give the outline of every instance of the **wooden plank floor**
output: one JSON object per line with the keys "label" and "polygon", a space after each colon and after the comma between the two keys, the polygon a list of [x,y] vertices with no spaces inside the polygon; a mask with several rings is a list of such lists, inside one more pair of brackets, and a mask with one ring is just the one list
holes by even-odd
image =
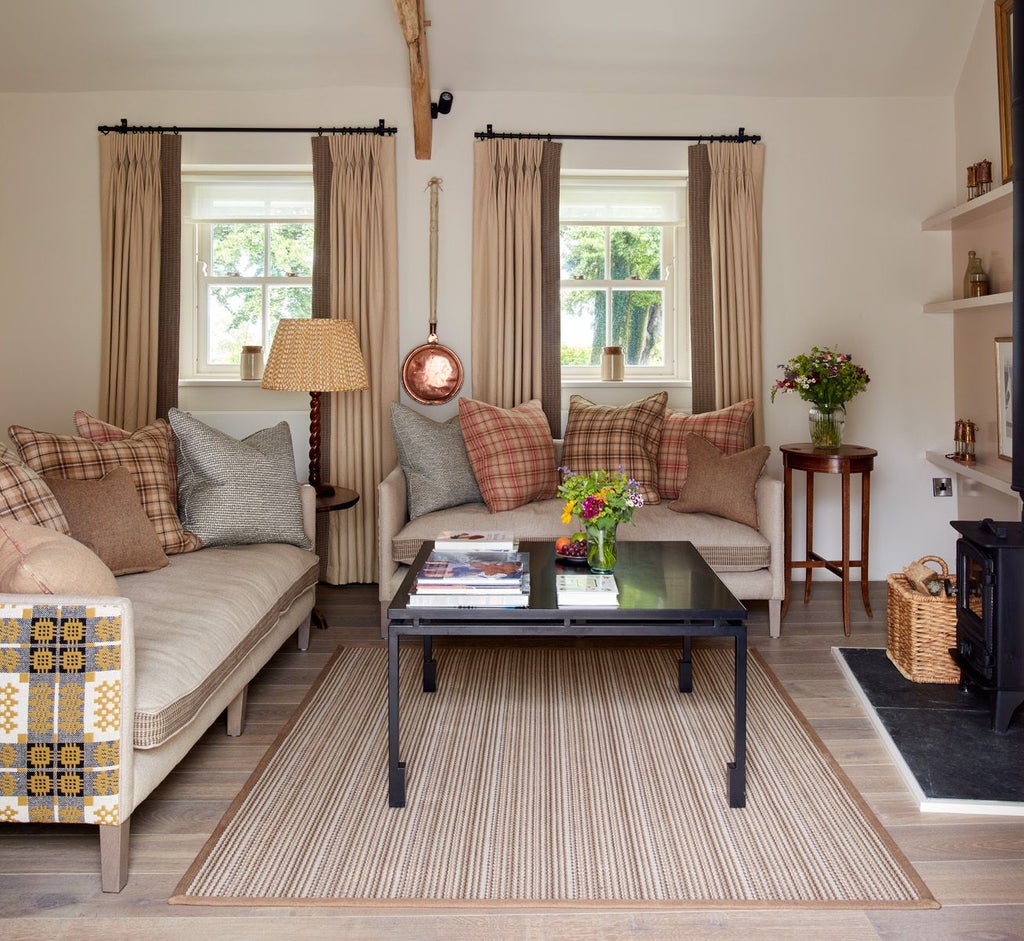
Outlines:
{"label": "wooden plank floor", "polygon": [[750,643],[759,650],[944,907],[940,910],[899,912],[881,910],[651,913],[463,912],[415,908],[404,911],[170,906],[166,900],[270,743],[340,643],[379,643],[376,586],[321,587],[320,604],[330,627],[313,633],[311,649],[302,654],[289,643],[268,665],[251,687],[247,729],[241,738],[227,738],[222,717],[166,782],[133,815],[130,882],[122,893],[108,896],[99,890],[97,835],[88,827],[4,825],[0,828],[0,935],[5,939],[206,939],[278,938],[439,939],[615,939],[790,938],[820,935],[835,939],[1024,939],[1024,819],[919,813],[887,753],[836,666],[830,648],[841,645],[885,646],[885,585],[871,586],[876,618],[868,621],[855,601],[852,639],[844,640],[840,623],[838,584],[822,581],[808,607],[795,600],[778,640],[768,637],[766,608],[751,604]]}

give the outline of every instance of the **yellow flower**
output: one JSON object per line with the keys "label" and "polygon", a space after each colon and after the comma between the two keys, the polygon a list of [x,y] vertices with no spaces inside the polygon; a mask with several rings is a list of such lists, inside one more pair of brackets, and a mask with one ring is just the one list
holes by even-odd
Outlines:
{"label": "yellow flower", "polygon": [[563,509],[561,520],[563,525],[567,525],[571,522],[572,514],[576,505],[576,501],[572,500],[567,501]]}

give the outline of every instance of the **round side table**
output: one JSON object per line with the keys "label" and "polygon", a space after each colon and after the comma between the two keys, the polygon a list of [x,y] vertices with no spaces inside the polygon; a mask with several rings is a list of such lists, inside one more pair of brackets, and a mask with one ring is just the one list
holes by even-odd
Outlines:
{"label": "round side table", "polygon": [[[824,568],[841,579],[844,635],[850,636],[850,614],[849,593],[851,568],[860,568],[861,595],[867,616],[873,617],[869,597],[868,569],[869,547],[870,476],[877,450],[855,445],[843,445],[835,450],[822,450],[809,443],[796,443],[779,446],[783,456],[784,482],[785,594],[781,614],[786,615],[790,598],[793,568],[806,570],[804,602],[808,604],[811,595],[814,568]],[[842,559],[830,561],[813,550],[814,477],[816,473],[842,474]],[[804,560],[792,560],[792,474],[794,470],[806,472],[806,551]],[[860,559],[850,559],[850,491],[852,474],[861,474]]]}
{"label": "round side table", "polygon": [[[322,543],[322,537],[326,534],[327,524],[326,516],[320,515],[350,508],[360,501],[360,494],[354,490],[342,487],[334,487],[333,492],[327,495],[316,497],[317,531],[317,544]],[[327,625],[326,620],[318,608],[315,606],[311,614],[312,623],[319,629],[326,629]],[[321,567],[325,563],[321,562]]]}

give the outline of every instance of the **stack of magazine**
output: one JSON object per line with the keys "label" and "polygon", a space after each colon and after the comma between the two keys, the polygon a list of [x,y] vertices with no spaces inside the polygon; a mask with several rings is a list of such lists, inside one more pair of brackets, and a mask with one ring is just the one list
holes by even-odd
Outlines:
{"label": "stack of magazine", "polygon": [[408,606],[415,607],[525,607],[529,605],[529,573],[528,554],[512,550],[463,551],[451,550],[440,550],[435,548],[425,561],[410,592]]}
{"label": "stack of magazine", "polygon": [[610,574],[572,573],[561,573],[556,576],[557,601],[559,606],[591,607],[618,606],[618,591],[614,576]]}

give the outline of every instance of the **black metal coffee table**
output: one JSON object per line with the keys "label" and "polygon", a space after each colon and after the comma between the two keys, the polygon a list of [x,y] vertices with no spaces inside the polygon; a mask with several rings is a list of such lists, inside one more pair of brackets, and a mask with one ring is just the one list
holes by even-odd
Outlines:
{"label": "black metal coffee table", "polygon": [[733,637],[735,654],[734,695],[734,757],[727,765],[729,807],[745,807],[747,645],[746,610],[689,542],[618,542],[619,556],[615,574],[619,589],[618,607],[557,607],[555,576],[563,567],[556,559],[553,542],[522,541],[518,549],[529,554],[531,587],[529,608],[492,608],[408,607],[409,590],[434,543],[425,542],[388,609],[388,712],[389,806],[404,807],[406,766],[399,756],[399,638],[405,634],[423,637],[423,691],[432,693],[436,688],[436,662],[433,656],[432,637],[436,635],[497,636],[586,636],[639,637],[680,636],[684,644],[678,671],[679,692],[692,692],[691,644],[693,636]]}

